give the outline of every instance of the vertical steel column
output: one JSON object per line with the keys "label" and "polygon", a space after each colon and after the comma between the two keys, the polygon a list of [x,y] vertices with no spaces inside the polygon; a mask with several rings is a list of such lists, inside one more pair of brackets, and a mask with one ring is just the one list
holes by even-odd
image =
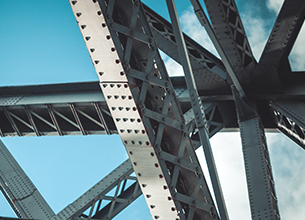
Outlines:
{"label": "vertical steel column", "polygon": [[28,177],[7,149],[4,144],[0,141],[0,189],[15,213],[19,218],[40,219],[47,219],[51,218],[55,214]]}
{"label": "vertical steel column", "polygon": [[199,97],[189,59],[188,54],[181,29],[175,5],[174,0],[166,0],[168,9],[170,16],[172,24],[173,29],[178,47],[178,51],[185,75],[185,79],[190,95],[192,108],[194,112],[195,117],[195,121],[197,126],[200,138],[200,141],[203,147],[206,158],[207,163],[215,195],[220,216],[222,220],[229,219],[226,208],[221,187],[213,154],[209,140],[207,125],[205,115],[200,97]]}
{"label": "vertical steel column", "polygon": [[237,110],[238,117],[243,149],[245,168],[247,180],[249,200],[250,202],[252,219],[255,220],[265,219],[272,220],[276,220],[280,219],[275,192],[273,177],[266,140],[264,133],[264,129],[256,112],[248,104],[244,102],[238,94],[235,88],[233,86],[233,93]]}

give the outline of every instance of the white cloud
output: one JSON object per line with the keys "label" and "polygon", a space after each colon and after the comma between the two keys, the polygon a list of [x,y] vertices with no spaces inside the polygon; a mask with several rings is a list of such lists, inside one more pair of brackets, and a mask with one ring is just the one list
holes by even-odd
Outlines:
{"label": "white cloud", "polygon": [[184,32],[200,44],[206,49],[213,54],[218,57],[220,56],[218,54],[204,27],[199,22],[197,17],[194,12],[192,7],[190,7],[186,10],[185,10],[180,18],[181,25]]}
{"label": "white cloud", "polygon": [[172,59],[170,58],[168,58],[165,63],[166,67],[167,70],[169,75],[172,76],[183,76],[184,74],[182,66]]}
{"label": "white cloud", "polygon": [[[251,219],[250,214],[250,209],[248,200],[248,196],[246,182],[242,152],[241,142],[239,137],[239,133],[235,132],[220,132],[210,139],[216,165],[218,170],[219,178],[221,183],[224,196],[228,212],[229,218],[231,219],[238,220]],[[206,164],[204,155],[202,147],[196,151],[197,154],[204,172],[210,189],[212,189]]]}
{"label": "white cloud", "polygon": [[289,139],[283,135],[277,134],[268,134],[269,144],[269,148],[274,177],[277,196],[279,202],[279,206],[280,212],[282,219],[303,219],[304,215],[305,203],[304,205],[305,190],[304,186],[305,178],[304,172],[305,166],[305,151],[295,144]]}
{"label": "white cloud", "polygon": [[303,23],[303,27],[299,33],[295,43],[289,56],[289,60],[293,71],[304,71],[305,69],[305,64],[304,60],[305,56],[305,52],[304,48],[305,42],[305,32],[304,25]]}
{"label": "white cloud", "polygon": [[[194,12],[193,11],[192,7],[190,7],[186,10],[185,10],[180,18],[181,26],[184,33],[185,33],[196,41],[203,46],[203,47],[216,56],[219,57],[219,56],[207,33],[206,33],[205,29],[199,22]],[[165,60],[165,64],[168,72],[170,76],[183,76],[184,74],[183,69],[180,64],[168,57]],[[162,55],[162,58],[164,58],[164,55]]]}
{"label": "white cloud", "polygon": [[[303,202],[305,195],[305,190],[304,186],[305,178],[304,172],[305,166],[305,154],[304,150],[280,133],[267,133],[267,139],[273,172],[277,197],[279,202],[279,210],[282,219],[301,219],[304,215],[305,204]],[[242,151],[240,136],[238,132],[219,132],[210,140],[222,187],[230,219],[240,220],[251,219],[250,208],[248,200],[248,196]],[[201,148],[196,151],[206,177],[210,190],[211,185],[203,151]]]}
{"label": "white cloud", "polygon": [[262,18],[259,18],[250,13],[244,14],[246,13],[242,13],[241,16],[244,28],[246,32],[251,49],[253,54],[257,61],[259,60],[266,43],[268,38],[268,33],[264,25],[264,22]]}
{"label": "white cloud", "polygon": [[267,0],[267,6],[269,10],[274,11],[277,15],[278,13],[279,12],[284,1],[285,0]]}

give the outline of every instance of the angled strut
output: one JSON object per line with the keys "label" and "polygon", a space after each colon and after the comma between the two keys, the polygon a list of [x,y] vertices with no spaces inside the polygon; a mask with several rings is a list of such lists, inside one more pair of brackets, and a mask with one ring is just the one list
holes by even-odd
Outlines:
{"label": "angled strut", "polygon": [[198,94],[188,54],[184,40],[179,21],[175,5],[174,0],[166,0],[175,36],[178,47],[179,56],[184,70],[185,75],[185,79],[190,95],[192,108],[194,112],[196,125],[197,125],[201,143],[203,147],[213,187],[221,219],[224,220],[229,219],[220,183],[216,166],[209,139],[207,125],[205,115],[203,109],[202,103]]}
{"label": "angled strut", "polygon": [[22,169],[2,142],[0,140],[0,189],[3,194],[8,201],[10,205],[15,213],[19,218],[38,219],[48,219],[54,215],[54,213],[48,204],[44,199],[32,182]]}
{"label": "angled strut", "polygon": [[228,73],[241,97],[245,97],[245,93],[236,75],[232,65],[229,60],[222,46],[218,40],[216,35],[201,5],[198,0],[191,0],[191,2],[194,8],[194,10],[202,26],[204,26],[213,43],[223,62],[228,72]]}

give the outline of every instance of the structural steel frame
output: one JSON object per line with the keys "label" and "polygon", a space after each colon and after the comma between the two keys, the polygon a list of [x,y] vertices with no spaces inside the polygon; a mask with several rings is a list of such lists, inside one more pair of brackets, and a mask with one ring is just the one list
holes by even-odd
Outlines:
{"label": "structural steel frame", "polygon": [[[120,135],[128,154],[129,158],[80,197],[57,214],[54,213],[4,145],[0,141],[0,189],[19,219],[50,219],[57,220],[80,219],[112,219],[143,193],[153,219],[180,219],[184,220],[229,219],[223,198],[209,138],[221,130],[240,130],[241,136],[252,219],[280,219],[270,160],[265,135],[265,129],[277,129],[305,150],[305,106],[304,73],[291,71],[288,56],[305,19],[305,0],[285,0],[259,62],[254,58],[234,0],[204,0],[208,15],[198,0],[190,0],[199,21],[206,30],[219,54],[220,60],[182,32],[173,0],[166,0],[172,24],[138,0],[69,0],[72,9],[98,77],[98,82],[56,84],[51,85],[0,87],[0,137],[15,136],[74,135]],[[185,77],[169,77],[159,53],[159,49],[183,66]],[[217,204],[215,205],[195,152],[201,145],[204,149]]]}

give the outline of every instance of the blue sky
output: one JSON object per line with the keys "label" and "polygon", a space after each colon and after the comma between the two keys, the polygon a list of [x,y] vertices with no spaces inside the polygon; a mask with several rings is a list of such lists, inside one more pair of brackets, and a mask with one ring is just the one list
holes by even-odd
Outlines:
{"label": "blue sky", "polygon": [[[24,1],[9,1],[1,0],[0,5],[0,24],[2,28],[0,46],[0,71],[1,77],[0,86],[38,84],[85,81],[96,81],[97,77],[68,1],[59,0],[45,1],[38,0]],[[56,214],[110,172],[127,158],[123,144],[118,136],[67,136],[65,137],[40,137],[2,138],[2,140],[42,194]],[[304,171],[305,165],[305,152],[281,134],[269,134],[268,140],[276,187],[282,218],[301,219],[303,207],[301,202],[305,195],[302,185],[305,179]],[[221,133],[213,137],[211,141],[231,219],[249,219],[250,217],[239,135],[238,133]],[[259,58],[276,17],[277,11],[282,1],[271,0],[263,1],[238,0],[237,2],[255,57]],[[188,1],[176,1],[183,30],[207,48],[213,52],[213,48],[204,33],[203,28],[199,26]],[[117,220],[130,219],[152,219],[142,196],[123,212],[116,217]],[[147,0],[143,2],[168,19],[165,0]],[[295,68],[304,70],[304,63],[298,59],[304,52],[296,47],[290,57]],[[15,216],[0,193],[0,195],[0,216]],[[165,58],[169,73],[176,73],[181,74],[181,69],[171,59]],[[301,35],[298,40],[299,45],[303,43],[304,35]],[[203,160],[203,153],[199,150],[197,155]]]}

